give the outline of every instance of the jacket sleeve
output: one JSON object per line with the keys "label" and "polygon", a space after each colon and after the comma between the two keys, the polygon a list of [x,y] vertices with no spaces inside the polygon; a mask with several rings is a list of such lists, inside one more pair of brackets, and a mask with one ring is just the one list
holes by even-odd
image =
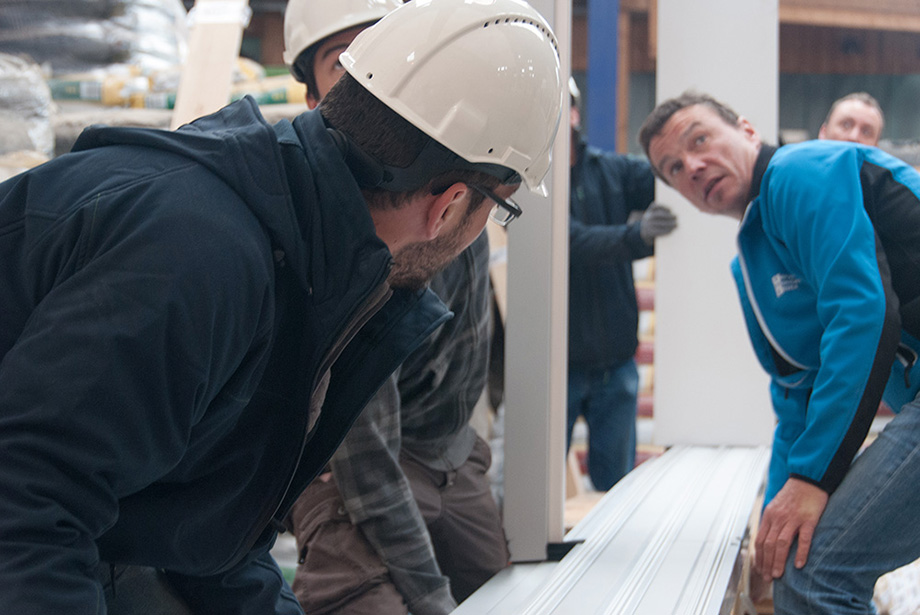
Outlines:
{"label": "jacket sleeve", "polygon": [[[63,255],[37,249],[26,269],[34,275],[29,284],[42,292],[23,329],[0,362],[0,602],[4,611],[22,615],[56,613],[103,614],[105,607],[95,573],[99,558],[96,542],[119,518],[119,499],[143,489],[171,470],[182,458],[193,426],[233,371],[249,341],[260,335],[258,320],[267,282],[262,270],[262,293],[257,283],[240,289],[240,280],[259,280],[258,262],[230,259],[217,234],[200,236],[178,219],[166,220],[119,235],[99,213],[92,228],[81,227],[80,254]],[[226,261],[224,268],[209,268],[210,263]]]}
{"label": "jacket sleeve", "polygon": [[881,399],[899,338],[900,321],[885,258],[864,208],[857,157],[852,151],[828,161],[824,174],[814,172],[815,165],[787,159],[773,174],[768,191],[765,221],[766,232],[785,246],[816,295],[817,316],[821,326],[817,371],[799,434],[788,441],[788,474],[810,482],[831,493],[836,489],[865,438]]}
{"label": "jacket sleeve", "polygon": [[621,155],[625,169],[625,189],[627,203],[631,211],[644,211],[654,199],[655,179],[650,165],[646,159],[628,155]]}
{"label": "jacket sleeve", "polygon": [[388,568],[391,577],[413,615],[443,615],[457,607],[449,590],[449,580],[440,573],[428,531],[399,462],[400,438],[400,400],[395,373],[365,408],[332,459],[333,474],[351,519],[360,529]]}
{"label": "jacket sleeve", "polygon": [[[585,161],[581,172],[572,176],[572,182],[594,183],[603,200],[623,199],[623,203],[602,202],[585,204],[589,209],[611,208],[616,207],[622,209],[626,215],[632,211],[644,211],[654,199],[654,177],[648,164],[643,160],[622,155],[607,153]],[[618,224],[596,224],[579,219],[575,213],[570,220],[570,258],[592,262],[607,260],[617,262],[636,260],[650,256],[654,253],[654,248],[641,239],[639,222],[626,223]],[[586,190],[586,186],[573,185],[572,193],[582,190],[586,194],[595,192]]]}
{"label": "jacket sleeve", "polygon": [[772,401],[777,420],[775,427],[763,505],[767,505],[785,484],[790,475],[789,464],[789,455],[791,446],[800,439],[805,429],[805,411],[807,407],[810,389],[794,388],[786,388],[774,381],[770,386]]}

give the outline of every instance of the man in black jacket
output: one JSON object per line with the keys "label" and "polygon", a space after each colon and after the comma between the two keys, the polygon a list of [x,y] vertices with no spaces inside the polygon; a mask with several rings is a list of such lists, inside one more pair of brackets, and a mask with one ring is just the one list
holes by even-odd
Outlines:
{"label": "man in black jacket", "polygon": [[[312,614],[370,615],[445,615],[508,563],[509,555],[501,517],[487,474],[492,457],[488,444],[469,426],[471,415],[485,387],[488,362],[490,312],[489,241],[484,232],[431,282],[431,287],[454,316],[415,350],[369,402],[330,461],[331,470],[312,482],[293,505],[289,516],[299,555],[292,588],[305,611]],[[360,32],[403,3],[399,0],[289,0],[285,13],[285,56],[294,77],[305,85],[307,105],[315,108],[345,71],[336,57]]]}
{"label": "man in black jacket", "polygon": [[587,145],[581,137],[580,125],[579,92],[574,80],[570,80],[571,105],[570,258],[568,412],[567,444],[571,441],[572,431],[579,416],[583,416],[588,426],[588,472],[595,489],[606,491],[633,468],[635,462],[637,401],[639,378],[634,356],[638,345],[638,309],[632,269],[634,261],[653,255],[655,237],[669,234],[676,226],[676,218],[667,206],[654,203],[654,179],[650,166],[644,159],[600,150]]}
{"label": "man in black jacket", "polygon": [[[375,389],[445,317],[444,307],[425,288],[426,281],[475,238],[492,212],[520,211],[506,200],[521,180],[537,189],[547,168],[561,100],[558,57],[551,31],[539,15],[522,3],[500,0],[472,5],[456,0],[402,6],[360,37],[341,57],[349,74],[330,93],[321,109],[270,127],[249,98],[173,132],[99,127],[84,132],[71,153],[0,185],[0,446],[0,605],[14,613],[114,613],[120,610],[208,613],[302,613],[269,553],[277,527],[293,501],[325,464]],[[124,579],[152,575],[160,589],[142,603]],[[482,87],[525,92],[530,114],[509,97],[468,96]],[[406,33],[449,23],[424,44]],[[498,13],[519,17],[500,26],[490,23]],[[467,46],[495,52],[471,59]],[[529,71],[503,70],[524,61]]]}

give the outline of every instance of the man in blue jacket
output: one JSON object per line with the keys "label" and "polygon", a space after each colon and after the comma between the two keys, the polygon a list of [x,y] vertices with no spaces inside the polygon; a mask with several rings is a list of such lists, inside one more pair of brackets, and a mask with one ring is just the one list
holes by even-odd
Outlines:
{"label": "man in blue jacket", "polygon": [[[443,0],[402,6],[356,40],[341,57],[348,74],[317,110],[270,127],[249,98],[173,132],[99,127],[84,133],[71,153],[0,185],[0,534],[0,604],[11,614],[45,613],[168,612],[263,614],[302,612],[269,553],[278,526],[296,497],[321,470],[368,399],[414,347],[445,319],[444,307],[424,288],[428,279],[479,235],[491,211],[506,222],[521,210],[506,200],[520,181],[537,190],[546,170],[562,97],[556,41],[540,15],[520,2]],[[472,96],[483,87],[520,92],[528,102],[526,114],[512,97]],[[130,591],[134,578],[152,576],[160,589],[143,599]],[[421,43],[414,33],[441,25],[438,34]],[[493,23],[498,14],[510,17],[506,26]],[[521,61],[529,70],[507,71]],[[488,52],[471,58],[470,47]]]}
{"label": "man in blue jacket", "polygon": [[654,251],[654,238],[673,232],[677,219],[665,205],[654,203],[654,177],[648,162],[642,158],[602,151],[585,143],[581,135],[580,93],[574,80],[570,78],[571,113],[569,348],[567,414],[567,449],[577,420],[582,415],[588,427],[588,472],[595,489],[607,491],[634,467],[636,451],[636,424],[639,377],[634,357],[638,344],[638,308],[633,273],[633,261],[651,256]]}
{"label": "man in blue jacket", "polygon": [[[752,124],[706,94],[687,93],[658,105],[640,130],[640,139],[657,174],[703,212],[739,219],[738,254],[732,267],[755,354],[772,378],[771,391],[777,421],[763,513],[756,541],[755,566],[766,579],[773,579],[776,613],[872,614],[871,597],[877,577],[920,556],[920,489],[920,369],[917,364],[920,333],[920,176],[914,169],[875,148],[827,140],[774,148],[763,143]],[[870,446],[857,457],[882,396],[898,414]]]}

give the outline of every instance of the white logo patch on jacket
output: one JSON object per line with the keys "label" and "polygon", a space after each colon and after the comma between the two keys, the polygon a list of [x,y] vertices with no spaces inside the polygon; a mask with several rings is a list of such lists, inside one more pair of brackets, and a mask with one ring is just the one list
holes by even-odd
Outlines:
{"label": "white logo patch on jacket", "polygon": [[777,273],[771,278],[777,298],[779,298],[787,292],[793,291],[798,289],[801,282],[801,279],[792,274]]}

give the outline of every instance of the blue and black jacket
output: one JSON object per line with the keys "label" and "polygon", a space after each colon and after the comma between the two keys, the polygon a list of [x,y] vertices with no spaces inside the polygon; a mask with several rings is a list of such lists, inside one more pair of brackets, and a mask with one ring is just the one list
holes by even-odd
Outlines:
{"label": "blue and black jacket", "polygon": [[106,612],[95,571],[100,562],[162,568],[194,611],[228,614],[301,613],[269,553],[277,524],[302,489],[322,469],[365,403],[412,349],[446,318],[446,308],[430,293],[392,292],[386,283],[392,256],[377,236],[360,191],[316,111],[270,127],[249,98],[173,132],[125,128],[93,128],[84,133],[70,153],[0,185],[0,605],[10,614]]}
{"label": "blue and black jacket", "polygon": [[790,476],[806,480],[831,493],[837,488],[865,437],[883,396],[896,412],[920,390],[920,365],[916,362],[920,332],[920,175],[913,168],[875,148],[834,141],[814,141],[776,149],[763,145],[755,167],[751,199],[738,234],[738,257],[732,264],[747,324],[757,357],[772,378],[771,389],[777,421],[766,498],[768,503]]}

